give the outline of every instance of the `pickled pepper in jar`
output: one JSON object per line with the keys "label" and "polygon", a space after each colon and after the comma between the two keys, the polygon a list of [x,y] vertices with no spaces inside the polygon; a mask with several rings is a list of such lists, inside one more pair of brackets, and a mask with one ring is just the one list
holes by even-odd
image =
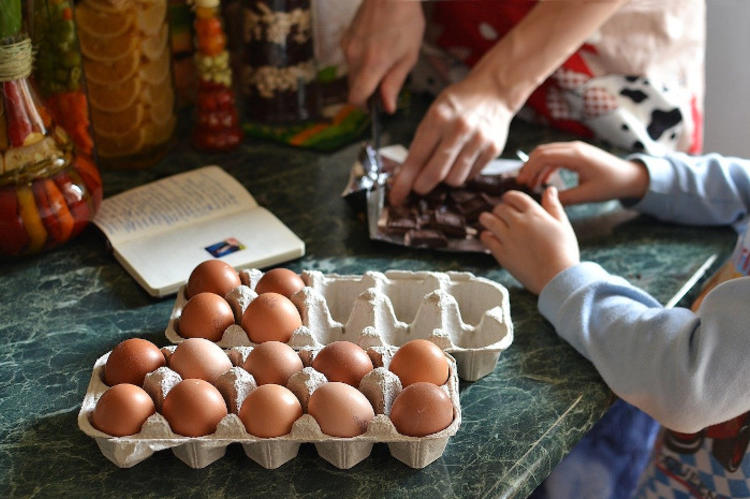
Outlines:
{"label": "pickled pepper in jar", "polygon": [[196,47],[195,62],[199,80],[196,103],[196,121],[191,137],[192,143],[197,149],[219,151],[234,148],[241,142],[243,133],[239,126],[239,120],[232,83],[232,76],[229,53],[226,47],[226,37],[220,17],[220,0],[195,0],[195,19]]}
{"label": "pickled pepper in jar", "polygon": [[93,217],[101,201],[102,191],[101,180],[96,166],[84,155],[77,155],[73,143],[64,128],[55,122],[51,114],[38,97],[29,80],[32,70],[32,41],[26,34],[21,32],[22,22],[20,0],[0,0],[0,255],[4,257],[31,254],[57,246],[79,233]]}
{"label": "pickled pepper in jar", "polygon": [[84,87],[82,64],[73,17],[73,0],[35,0],[29,4],[34,8],[30,11],[32,40],[36,51],[35,69],[33,77],[42,97],[54,120],[63,127],[71,137],[79,154],[93,157],[93,140],[90,126],[88,102]]}

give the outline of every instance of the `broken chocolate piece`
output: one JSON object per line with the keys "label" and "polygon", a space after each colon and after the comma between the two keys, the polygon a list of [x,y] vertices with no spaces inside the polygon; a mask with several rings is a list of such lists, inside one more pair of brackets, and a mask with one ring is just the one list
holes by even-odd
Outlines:
{"label": "broken chocolate piece", "polygon": [[433,214],[431,222],[431,228],[442,231],[446,235],[450,237],[462,238],[466,236],[465,221],[461,215],[445,210],[436,210]]}
{"label": "broken chocolate piece", "polygon": [[459,213],[464,216],[467,221],[471,222],[477,219],[480,213],[491,210],[493,206],[480,196],[477,196],[457,206]]}
{"label": "broken chocolate piece", "polygon": [[411,230],[419,228],[415,219],[406,217],[402,217],[400,218],[394,218],[396,219],[389,218],[386,227],[387,232],[391,234],[395,234],[402,235]]}
{"label": "broken chocolate piece", "polygon": [[407,232],[404,237],[404,243],[408,246],[426,246],[432,248],[439,248],[447,245],[447,239],[443,234],[437,231],[428,229],[421,229],[417,230],[412,230]]}
{"label": "broken chocolate piece", "polygon": [[476,177],[468,182],[468,186],[472,189],[494,195],[499,195],[511,189],[519,189],[520,185],[511,177],[500,175],[477,175]]}
{"label": "broken chocolate piece", "polygon": [[432,205],[440,205],[444,204],[448,194],[445,186],[441,184],[435,188],[423,197]]}
{"label": "broken chocolate piece", "polygon": [[449,192],[449,196],[452,202],[456,205],[460,205],[469,201],[477,197],[477,193],[462,189],[456,189]]}

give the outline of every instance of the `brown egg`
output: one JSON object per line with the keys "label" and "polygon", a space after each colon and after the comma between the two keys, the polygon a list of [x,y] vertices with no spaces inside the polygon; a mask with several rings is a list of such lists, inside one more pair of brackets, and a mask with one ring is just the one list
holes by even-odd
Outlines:
{"label": "brown egg", "polygon": [[303,413],[300,402],[290,390],[278,384],[265,384],[252,391],[245,399],[239,412],[239,416],[249,434],[263,438],[270,438],[285,435],[291,432],[293,424]]}
{"label": "brown egg", "polygon": [[135,385],[127,383],[121,383],[111,387],[100,397],[93,412],[92,419],[93,426],[107,434],[119,437],[138,433],[144,423],[155,411],[155,407],[153,401],[145,390]]}
{"label": "brown egg", "polygon": [[190,338],[179,344],[170,358],[169,362],[170,368],[177,372],[184,379],[192,378],[201,379],[211,383],[232,367],[231,361],[224,351],[211,341],[201,338]]}
{"label": "brown egg", "polygon": [[111,386],[123,383],[129,383],[139,386],[143,384],[146,374],[166,365],[166,360],[160,349],[150,341],[139,338],[131,338],[120,343],[111,351],[104,368],[104,382]]}
{"label": "brown egg", "polygon": [[308,412],[318,423],[322,432],[330,436],[346,438],[357,436],[365,432],[368,424],[374,416],[374,411],[368,399],[360,392],[348,384],[337,382],[328,382],[317,388],[310,397],[308,404]]}
{"label": "brown egg", "polygon": [[213,341],[220,341],[223,335],[224,330],[235,322],[232,308],[226,300],[217,294],[206,292],[193,295],[183,307],[179,318],[178,327],[180,335],[186,338],[203,338]]}
{"label": "brown egg", "polygon": [[259,345],[252,350],[248,356],[243,366],[245,370],[252,374],[255,380],[258,385],[263,385],[271,383],[281,385],[286,385],[287,381],[292,374],[303,369],[303,364],[298,354],[287,344],[276,341],[268,341]]}
{"label": "brown egg", "polygon": [[294,304],[287,298],[281,294],[269,292],[261,294],[251,301],[243,315],[241,324],[251,341],[257,343],[268,341],[278,341],[286,343],[290,338],[295,329],[302,325],[300,314]]}
{"label": "brown egg", "polygon": [[305,283],[297,273],[285,268],[276,268],[266,272],[258,282],[254,290],[259,294],[270,292],[281,294],[289,298],[298,291],[305,287]]}
{"label": "brown egg", "polygon": [[206,292],[214,293],[223,297],[230,291],[241,284],[238,272],[230,265],[220,260],[207,260],[196,266],[190,275],[188,281],[186,291],[187,299],[199,293]]}
{"label": "brown egg", "polygon": [[422,381],[440,385],[444,384],[447,380],[449,375],[449,364],[442,350],[436,345],[430,341],[422,339],[415,339],[404,344],[397,350],[390,363],[389,370],[398,376],[401,381],[403,387]]}
{"label": "brown egg", "polygon": [[312,367],[316,370],[324,374],[329,381],[339,381],[353,386],[358,387],[362,378],[374,368],[371,359],[363,349],[354,343],[347,341],[336,341],[329,344],[320,351],[313,360]]}
{"label": "brown egg", "polygon": [[449,426],[453,420],[453,405],[445,391],[434,384],[426,382],[417,382],[405,388],[395,399],[391,409],[390,418],[400,434],[411,436],[420,437],[435,433]]}
{"label": "brown egg", "polygon": [[226,404],[220,392],[211,384],[201,379],[184,379],[169,391],[163,403],[162,412],[169,423],[171,428],[175,433],[186,436],[197,437],[214,433],[218,424],[227,414]]}

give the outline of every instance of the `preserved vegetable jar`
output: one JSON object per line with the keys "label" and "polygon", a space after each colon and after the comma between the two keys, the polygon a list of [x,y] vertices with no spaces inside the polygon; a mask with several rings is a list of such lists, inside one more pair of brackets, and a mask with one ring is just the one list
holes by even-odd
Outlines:
{"label": "preserved vegetable jar", "polygon": [[248,116],[251,120],[276,124],[294,123],[314,119],[318,114],[318,97],[311,25],[311,9],[310,0],[245,0],[243,35],[245,43],[244,65],[241,84],[245,95]]}
{"label": "preserved vegetable jar", "polygon": [[95,141],[100,165],[116,167],[145,167],[156,163],[164,154],[172,138],[176,122],[174,110],[174,94],[170,66],[171,56],[167,18],[167,0],[82,0],[76,4],[75,17],[87,86]]}
{"label": "preserved vegetable jar", "polygon": [[220,17],[220,0],[195,0],[195,18],[196,48],[195,61],[199,79],[196,103],[196,119],[191,138],[193,145],[198,149],[216,151],[229,150],[240,144],[243,135],[239,125],[239,121],[232,84],[232,72],[230,62],[230,55],[226,47],[226,37]]}
{"label": "preserved vegetable jar", "polygon": [[35,51],[35,59],[33,79],[54,121],[63,127],[73,140],[77,154],[93,158],[93,140],[90,126],[88,102],[84,86],[81,60],[73,17],[73,0],[29,0],[29,26]]}
{"label": "preserved vegetable jar", "polygon": [[63,243],[80,232],[93,217],[101,201],[102,191],[100,175],[88,156],[77,154],[72,140],[64,128],[55,122],[29,82],[32,69],[32,40],[21,31],[21,15],[20,0],[0,0],[0,152],[2,156],[0,164],[0,253],[3,257],[36,253]]}

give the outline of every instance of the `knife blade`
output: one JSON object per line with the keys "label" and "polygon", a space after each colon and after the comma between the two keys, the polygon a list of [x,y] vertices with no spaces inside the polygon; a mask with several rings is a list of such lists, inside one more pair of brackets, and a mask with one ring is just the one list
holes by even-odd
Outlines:
{"label": "knife blade", "polygon": [[381,122],[381,114],[382,110],[378,87],[370,98],[369,101],[369,109],[371,117],[371,132],[372,148],[374,149],[375,173],[374,171],[376,186],[379,182],[380,176],[382,172],[382,159],[380,155],[382,123]]}

